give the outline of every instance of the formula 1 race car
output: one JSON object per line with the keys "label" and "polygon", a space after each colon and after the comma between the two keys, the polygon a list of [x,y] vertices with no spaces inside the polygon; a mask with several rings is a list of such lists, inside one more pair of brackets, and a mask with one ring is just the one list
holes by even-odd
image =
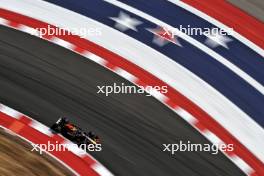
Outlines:
{"label": "formula 1 race car", "polygon": [[51,128],[54,132],[61,133],[62,135],[78,145],[79,146],[82,144],[87,144],[85,145],[94,144],[100,144],[99,137],[92,132],[91,131],[87,133],[88,132],[83,131],[83,130],[72,123],[66,118],[59,118],[56,123],[51,126]]}

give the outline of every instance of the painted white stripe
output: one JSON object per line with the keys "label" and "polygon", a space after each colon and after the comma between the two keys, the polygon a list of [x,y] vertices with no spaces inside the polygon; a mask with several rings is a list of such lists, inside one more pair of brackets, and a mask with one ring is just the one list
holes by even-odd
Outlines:
{"label": "painted white stripe", "polygon": [[234,156],[229,158],[244,172],[248,174],[252,173],[253,171],[253,169],[243,160],[239,157],[238,156]]}
{"label": "painted white stripe", "polygon": [[168,99],[166,95],[163,94],[159,91],[155,89],[149,89],[151,90],[145,89],[146,91],[147,92],[154,97],[162,102],[166,101]]}
{"label": "painted white stripe", "polygon": [[39,37],[40,36],[40,32],[37,30],[33,28],[23,25],[22,24],[19,28],[19,30],[20,30],[29,34],[34,35]]}
{"label": "painted white stripe", "polygon": [[[181,1],[177,0],[168,0],[168,1],[173,3],[178,6],[200,17],[214,25],[219,27],[220,28],[224,29],[226,32],[229,28],[229,27],[212,17],[185,3]],[[233,36],[242,42],[255,51],[260,55],[263,57],[264,57],[264,50],[260,47],[243,36],[235,31],[234,30]]]}
{"label": "painted white stripe", "polygon": [[178,115],[185,119],[188,123],[193,124],[195,124],[197,121],[198,120],[189,113],[183,109],[179,107],[176,107],[174,110]]}
{"label": "painted white stripe", "polygon": [[104,59],[94,54],[89,52],[86,52],[82,55],[89,59],[101,65],[105,65],[107,61]]}
{"label": "painted white stripe", "polygon": [[[89,26],[93,28],[98,28],[102,29],[102,36],[90,36],[87,39],[123,57],[167,83],[205,111],[226,129],[254,154],[261,160],[264,161],[264,152],[261,146],[264,146],[264,141],[258,140],[264,138],[264,130],[245,113],[211,86],[205,82],[188,70],[157,51],[120,32],[87,17],[81,15],[46,2],[38,0],[26,0],[22,1],[10,0],[2,0],[0,7],[23,14],[60,27],[75,28],[80,28],[84,26]],[[66,16],[68,20],[64,20]]]}
{"label": "painted white stripe", "polygon": [[219,145],[219,144],[223,144],[224,142],[218,137],[216,135],[210,131],[209,130],[205,130],[204,132],[203,130],[203,135],[206,136],[207,139],[214,144]]}
{"label": "painted white stripe", "polygon": [[193,38],[187,35],[176,28],[165,23],[162,21],[147,14],[128,5],[118,1],[114,0],[103,0],[105,1],[112,4],[116,6],[124,9],[147,20],[160,26],[165,27],[172,30],[173,31],[176,29],[177,35],[178,33],[180,37],[194,46],[198,48],[209,55],[216,60],[224,65],[239,76],[264,95],[264,86],[263,86],[253,78],[245,72],[235,65],[214,51],[205,45],[201,43]]}
{"label": "painted white stripe", "polygon": [[103,166],[99,163],[96,163],[92,165],[91,168],[97,172],[100,176],[112,176],[114,175],[110,172]]}
{"label": "painted white stripe", "polygon": [[30,126],[44,134],[49,135],[47,136],[52,136],[52,133],[48,127],[34,120],[30,123]]}
{"label": "painted white stripe", "polygon": [[68,140],[65,140],[63,144],[64,146],[65,147],[70,151],[76,155],[82,157],[82,156],[87,154],[86,151],[83,150],[78,147],[78,145]]}
{"label": "painted white stripe", "polygon": [[[81,157],[83,156],[87,156],[91,158],[97,162],[93,157],[83,150],[79,149],[76,144],[75,144],[67,139],[66,139],[63,137],[65,139],[63,144],[65,144],[65,146],[69,146],[69,148],[68,149],[75,154]],[[44,125],[37,121],[33,120],[30,124],[30,126],[37,130],[38,130],[43,133],[47,134],[50,136],[52,136],[50,131],[48,127]],[[51,157],[52,157],[67,168],[73,173],[75,174],[73,175],[79,176],[79,174],[74,170],[66,164],[65,165],[64,161],[58,159],[58,158],[47,151],[43,151]],[[18,114],[16,113],[23,114],[19,112],[2,104],[0,104],[0,110],[2,113],[2,110],[7,113],[12,115],[13,114]],[[22,136],[0,125],[0,127],[7,131],[9,133],[13,135],[15,135],[32,144],[35,144],[30,141]],[[102,164],[101,167],[103,167]],[[31,117],[30,119],[32,120]],[[77,150],[76,148],[77,146]],[[98,164],[100,164],[99,162]]]}
{"label": "painted white stripe", "polygon": [[6,19],[0,18],[0,24],[5,25],[9,24],[8,23],[8,21]]}
{"label": "painted white stripe", "polygon": [[3,112],[3,113],[8,115],[14,118],[18,119],[22,116],[24,115],[19,112],[15,110],[4,105],[1,105],[0,107],[0,111]]}
{"label": "painted white stripe", "polygon": [[115,72],[124,78],[132,82],[132,83],[136,81],[137,79],[135,76],[130,73],[126,71],[121,68],[117,68],[115,71]]}
{"label": "painted white stripe", "polygon": [[51,39],[51,43],[52,42],[56,44],[69,49],[73,49],[73,45],[70,43],[66,41],[56,37],[54,37]]}

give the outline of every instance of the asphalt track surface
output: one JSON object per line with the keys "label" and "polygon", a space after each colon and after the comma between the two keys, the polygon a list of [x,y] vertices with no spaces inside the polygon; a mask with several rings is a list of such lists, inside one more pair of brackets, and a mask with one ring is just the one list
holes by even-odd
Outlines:
{"label": "asphalt track surface", "polygon": [[166,107],[153,98],[140,94],[131,95],[117,94],[106,97],[105,95],[96,93],[98,85],[112,85],[113,83],[131,85],[130,83],[106,69],[68,50],[32,36],[4,27],[0,26],[0,102],[16,109],[49,126],[53,124],[59,116],[67,116],[75,123],[87,131],[90,130],[97,132],[102,139],[103,147],[103,151],[95,153],[90,153],[94,156],[116,175],[135,176],[188,176],[239,176],[244,175],[235,165],[222,154],[214,155],[204,152],[179,152],[175,155],[172,155],[167,152],[162,152],[162,143],[177,143],[179,139],[186,142],[189,140],[193,143],[210,143],[187,123]]}

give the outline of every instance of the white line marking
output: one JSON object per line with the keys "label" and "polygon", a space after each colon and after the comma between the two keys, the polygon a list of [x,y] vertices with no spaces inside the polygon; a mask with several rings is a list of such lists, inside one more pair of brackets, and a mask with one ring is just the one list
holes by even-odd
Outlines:
{"label": "white line marking", "polygon": [[40,37],[40,32],[37,30],[33,28],[23,25],[22,24],[19,28],[19,30],[20,30],[29,34],[32,35]]}
{"label": "white line marking", "polygon": [[211,49],[198,41],[182,32],[176,28],[173,27],[168,24],[141,11],[121,2],[114,0],[103,0],[105,1],[116,6],[126,10],[149,21],[158,25],[172,30],[173,31],[177,30],[176,31],[179,36],[180,37],[194,46],[198,48],[209,55],[216,60],[224,65],[235,73],[242,78],[252,86],[264,95],[264,88],[262,85],[249,75],[238,67]]}
{"label": "white line marking", "polygon": [[51,42],[52,42],[59,45],[72,50],[73,48],[73,44],[70,43],[64,40],[57,37],[53,37],[51,40]]}
{"label": "white line marking", "polygon": [[104,66],[106,64],[106,60],[105,60],[102,58],[94,54],[89,52],[85,52],[83,55],[89,59],[99,64]]}
{"label": "white line marking", "polygon": [[219,145],[220,144],[224,144],[224,143],[220,138],[210,131],[209,130],[205,130],[204,132],[203,130],[203,135],[211,142],[214,144]]}
{"label": "white line marking", "polygon": [[135,82],[137,78],[135,76],[121,68],[117,68],[115,71],[117,74],[128,80],[132,82]]}
{"label": "white line marking", "polygon": [[30,126],[39,131],[42,133],[43,133],[49,136],[52,136],[52,133],[48,127],[34,120],[30,123]]}
{"label": "white line marking", "polygon": [[244,172],[247,174],[249,174],[253,172],[253,169],[243,160],[239,157],[237,156],[232,156],[234,157],[230,157],[230,158],[235,164],[236,165]]}
{"label": "white line marking", "polygon": [[8,20],[4,19],[5,18],[0,18],[0,24],[7,26],[8,24]]}
{"label": "white line marking", "polygon": [[151,89],[150,91],[147,89],[145,89],[145,91],[157,99],[162,102],[166,101],[168,98],[168,97],[157,90],[155,89]]}
{"label": "white line marking", "polygon": [[[212,17],[193,7],[181,1],[177,0],[167,0],[182,8],[200,17],[214,25],[219,27],[220,28],[224,29],[226,32],[229,28],[229,27]],[[241,42],[245,44],[255,51],[263,57],[264,57],[264,50],[260,47],[246,38],[240,34],[234,31],[233,34],[234,37],[241,41]]]}
{"label": "white line marking", "polygon": [[174,110],[176,113],[189,123],[193,125],[194,124],[197,122],[197,119],[190,114],[190,113],[179,107],[176,107]]}
{"label": "white line marking", "polygon": [[23,117],[23,114],[15,110],[4,105],[1,105],[0,107],[0,111],[14,118],[19,119],[22,115]]}
{"label": "white line marking", "polygon": [[[80,27],[85,25],[103,28],[103,33],[112,33],[112,36],[104,35],[103,40],[101,36],[97,37],[93,36],[85,38],[123,57],[137,65],[139,65],[144,69],[173,87],[190,100],[192,101],[206,112],[234,136],[257,157],[262,160],[264,159],[261,145],[263,142],[259,140],[263,135],[263,129],[245,113],[207,83],[185,68],[155,50],[148,47],[142,43],[123,34],[114,29],[95,21],[90,18],[82,16],[73,12],[40,0],[25,0],[23,1],[11,0],[0,2],[1,7],[51,24],[62,27],[76,27],[76,25]],[[133,46],[133,51],[146,51],[135,54],[132,50],[130,53],[124,49],[124,46]],[[62,18],[53,18],[51,14],[56,14]],[[156,68],[159,64],[163,64],[164,68]],[[121,44],[117,46],[113,46],[111,43],[116,43]],[[151,62],[146,58],[153,58]],[[64,19],[65,15],[68,16],[67,20]],[[243,123],[241,123],[241,118],[243,119]],[[247,128],[244,127],[246,123]]]}

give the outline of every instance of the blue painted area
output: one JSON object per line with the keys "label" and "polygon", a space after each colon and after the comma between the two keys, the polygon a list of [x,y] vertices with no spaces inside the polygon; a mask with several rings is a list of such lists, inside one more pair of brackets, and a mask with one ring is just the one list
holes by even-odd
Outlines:
{"label": "blue painted area", "polygon": [[[70,0],[66,1],[62,0],[48,0],[48,1],[81,14],[114,28],[115,22],[108,17],[117,17],[120,11],[122,11],[143,22],[144,23],[137,27],[138,31],[129,30],[124,32],[126,34],[136,39],[158,51],[169,57],[178,63],[182,65],[197,75],[211,85],[240,108],[262,126],[264,126],[264,96],[241,78],[211,57],[194,46],[193,46],[179,37],[179,41],[183,47],[178,46],[173,44],[169,44],[162,47],[158,46],[152,42],[153,34],[146,30],[146,28],[156,28],[156,25],[131,13],[100,0],[84,1],[80,1]],[[164,1],[156,0],[151,3],[141,0],[136,0],[132,1],[122,1],[173,26],[191,24],[196,27],[213,27],[213,25],[174,5]],[[245,45],[234,38],[232,38],[232,42],[228,44],[230,49],[228,50],[222,47],[215,48],[214,50],[242,69],[262,84],[264,83],[264,67],[263,58]],[[204,42],[206,38],[205,36],[194,36],[195,39]]]}
{"label": "blue painted area", "polygon": [[[129,5],[137,9],[145,12],[150,15],[159,19],[172,26],[177,27],[181,25],[185,27],[189,25],[194,28],[196,27],[203,28],[217,28],[217,27],[195,15],[176,5],[162,0],[155,0],[150,3],[144,0],[132,0],[134,1],[126,0],[120,0],[120,1]],[[229,50],[223,47],[211,48],[215,51],[223,56],[231,62],[238,66],[263,85],[264,85],[264,58],[241,42],[231,36],[227,36],[233,40],[232,42],[228,43]],[[206,40],[205,36],[195,35],[191,36],[202,43]]]}

